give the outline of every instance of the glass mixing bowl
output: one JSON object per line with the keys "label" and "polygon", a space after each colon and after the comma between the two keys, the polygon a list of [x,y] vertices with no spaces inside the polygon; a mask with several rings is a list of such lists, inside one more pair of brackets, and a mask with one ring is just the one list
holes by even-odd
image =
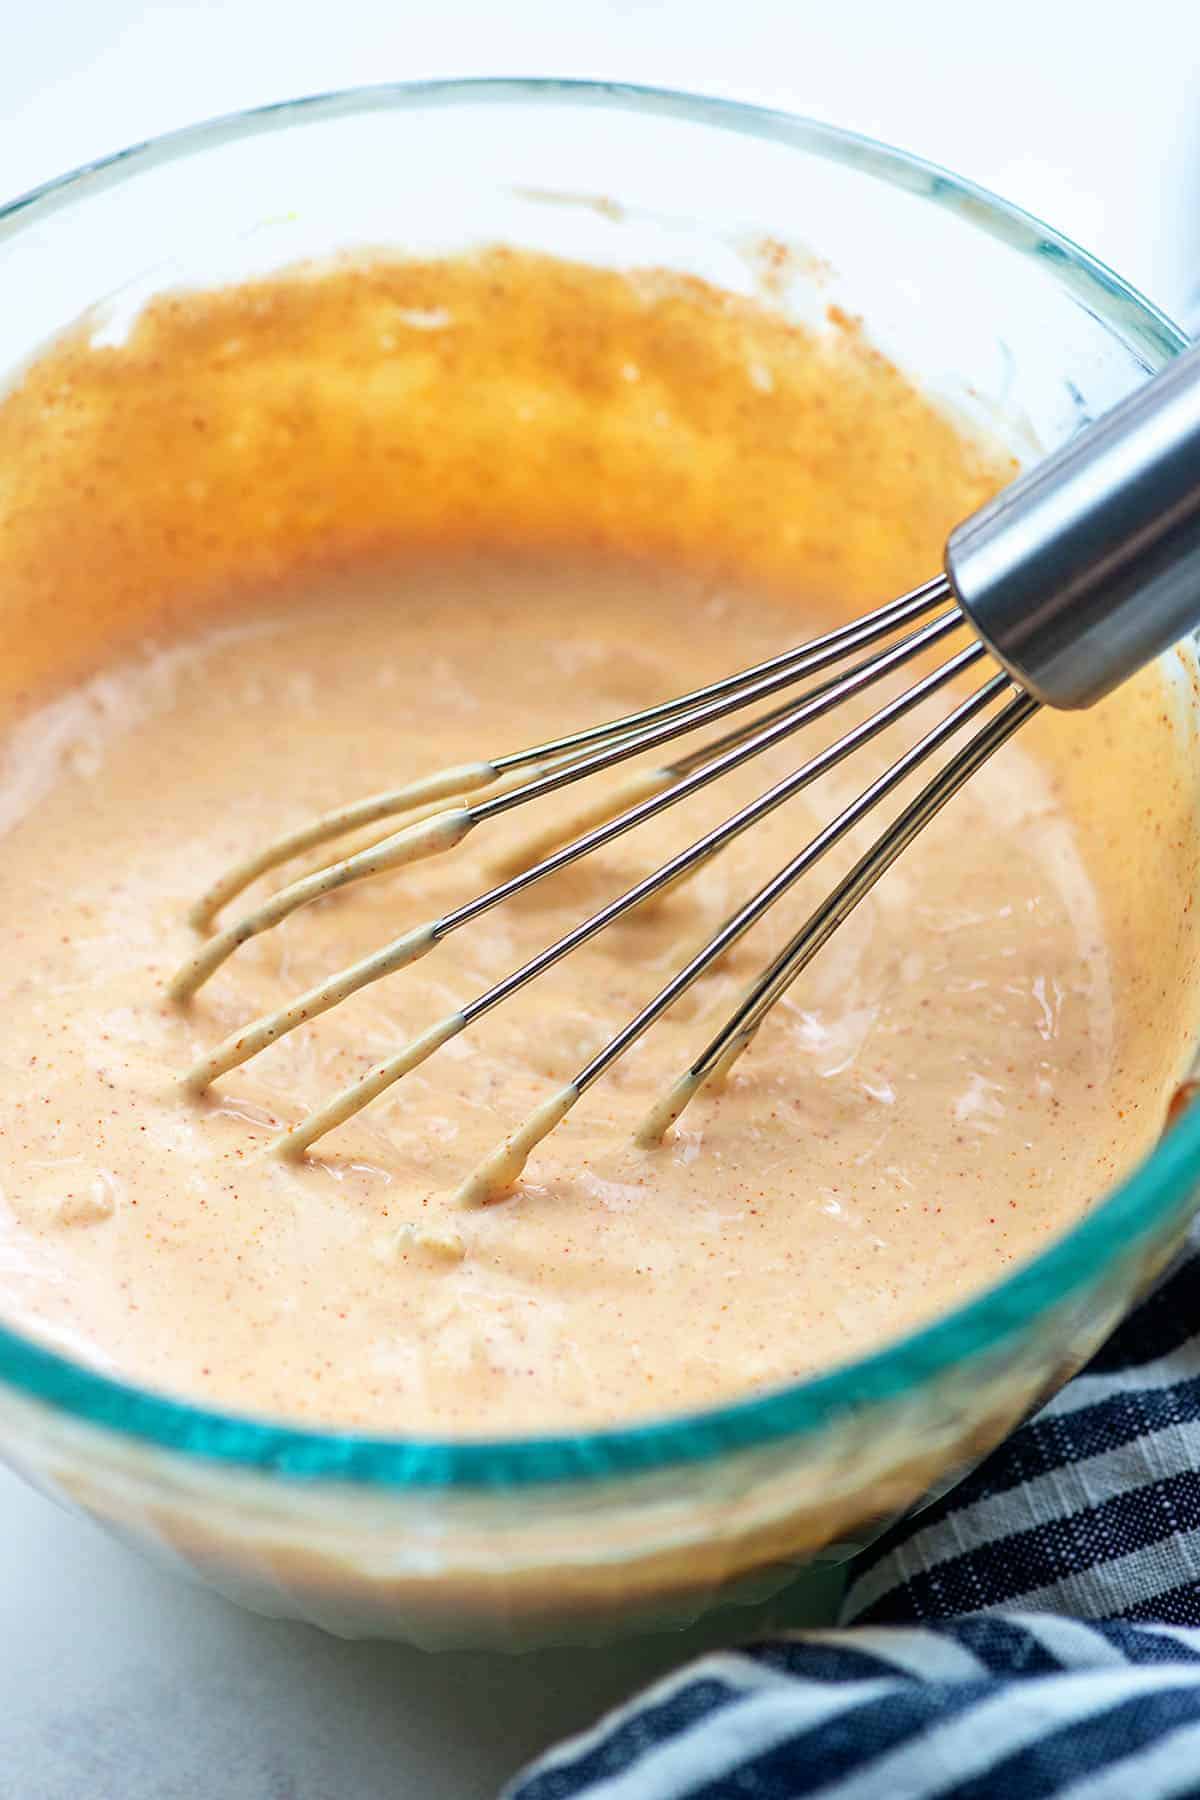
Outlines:
{"label": "glass mixing bowl", "polygon": [[[495,1442],[415,1441],[319,1432],[204,1410],[106,1377],[13,1332],[0,1330],[0,1440],[7,1460],[45,1491],[241,1602],[348,1634],[391,1635],[429,1646],[592,1639],[687,1620],[718,1600],[763,1596],[812,1558],[837,1558],[971,1463],[1087,1357],[1172,1254],[1200,1197],[1200,1110],[1190,1112],[1130,1179],[1043,1254],[970,1303],[881,1352],[798,1385],[699,1414],[582,1435]],[[652,265],[691,272],[810,320],[834,302],[863,318],[869,337],[931,393],[1029,458],[1058,444],[1181,349],[1183,335],[1108,270],[1032,218],[939,169],[858,137],[777,113],[665,92],[549,81],[440,83],[378,88],[305,100],[184,131],[83,170],[10,205],[0,216],[0,369],[13,374],[54,334],[90,310],[112,331],[163,287],[219,283],[344,248],[387,247],[421,255],[498,241],[620,267]]]}

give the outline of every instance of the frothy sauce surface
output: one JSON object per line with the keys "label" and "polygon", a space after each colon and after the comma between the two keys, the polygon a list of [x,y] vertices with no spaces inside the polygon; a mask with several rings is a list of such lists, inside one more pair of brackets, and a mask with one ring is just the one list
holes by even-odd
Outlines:
{"label": "frothy sauce surface", "polygon": [[[828,344],[709,291],[512,258],[310,274],[250,291],[163,303],[122,348],[63,345],[0,408],[0,459],[42,474],[0,512],[0,555],[20,644],[6,673],[0,766],[3,1126],[0,1142],[0,1311],[42,1340],[145,1384],[237,1410],[386,1431],[487,1435],[599,1424],[705,1406],[854,1356],[968,1296],[1044,1246],[1152,1146],[1187,1058],[1195,1003],[1195,802],[1186,728],[1156,671],[1085,719],[1040,720],[980,775],[878,888],[775,1011],[724,1090],[700,1096],[662,1149],[636,1149],[630,1133],[829,884],[870,841],[861,830],[663,1020],[542,1144],[512,1199],[452,1214],[446,1196],[508,1130],[570,1077],[748,895],[948,703],[918,715],[459,1037],[297,1166],[261,1154],[269,1137],[509,971],[863,715],[841,715],[463,930],[417,965],[358,995],[192,1100],[178,1078],[216,1039],[489,884],[505,853],[564,802],[494,824],[447,857],[353,887],[246,946],[184,1012],[164,1000],[167,978],[194,945],[184,915],[201,889],[260,842],[360,793],[634,709],[786,648],[936,566],[942,531],[1003,476],[836,320]],[[557,473],[526,507],[493,451],[505,434]],[[118,502],[107,508],[84,479],[120,461]],[[227,485],[258,447],[261,484]],[[271,462],[260,437],[278,429],[288,455]],[[388,526],[379,487],[388,468],[397,503]],[[27,630],[52,592],[57,606],[44,631]]]}

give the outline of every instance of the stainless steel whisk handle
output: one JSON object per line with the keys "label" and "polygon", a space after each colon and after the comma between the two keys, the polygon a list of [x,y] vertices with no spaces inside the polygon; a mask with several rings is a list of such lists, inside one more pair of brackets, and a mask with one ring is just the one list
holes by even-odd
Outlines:
{"label": "stainless steel whisk handle", "polygon": [[1164,649],[1200,626],[1200,346],[1195,346],[952,531],[946,549],[946,571],[967,616],[990,650],[1024,688],[1050,707],[1086,708]]}

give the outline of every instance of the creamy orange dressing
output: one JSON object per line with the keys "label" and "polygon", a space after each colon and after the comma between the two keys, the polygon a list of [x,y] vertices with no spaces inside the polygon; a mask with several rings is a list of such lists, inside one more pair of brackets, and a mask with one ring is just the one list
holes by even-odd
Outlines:
{"label": "creamy orange dressing", "polygon": [[[0,548],[21,648],[8,668],[0,775],[3,1114],[0,1308],[38,1337],[147,1384],[235,1409],[391,1431],[491,1435],[615,1421],[712,1404],[858,1354],[969,1295],[1059,1234],[1154,1142],[1187,1057],[1195,1005],[1195,805],[1186,740],[1157,671],[1085,719],[1041,720],[990,764],[871,896],[776,1009],[722,1090],[701,1093],[661,1148],[639,1148],[633,1130],[871,832],[860,832],[745,939],[539,1144],[513,1197],[491,1207],[453,1205],[457,1185],[581,1066],[747,896],[950,702],[916,715],[675,887],[440,1048],[298,1164],[265,1156],[269,1139],[494,982],[863,715],[843,713],[484,918],[191,1095],[181,1079],[222,1038],[490,884],[530,836],[592,802],[591,788],[482,828],[445,857],[386,872],[304,908],[237,951],[184,1010],[167,999],[169,977],[198,947],[187,915],[200,893],[261,843],[361,794],[641,707],[783,649],[936,566],[940,533],[1000,476],[839,322],[826,346],[694,284],[635,284],[530,258],[345,271],[160,307],[121,350],[66,345],[0,409],[0,445],[42,476],[0,509]],[[363,399],[362,366],[390,309],[438,304],[463,330],[431,353],[426,331]],[[226,474],[282,418],[288,455],[264,459],[255,491]],[[222,926],[317,861],[311,850],[226,909]],[[530,440],[519,406],[538,411],[542,488],[512,466]],[[113,478],[112,503],[84,479],[90,466]]]}

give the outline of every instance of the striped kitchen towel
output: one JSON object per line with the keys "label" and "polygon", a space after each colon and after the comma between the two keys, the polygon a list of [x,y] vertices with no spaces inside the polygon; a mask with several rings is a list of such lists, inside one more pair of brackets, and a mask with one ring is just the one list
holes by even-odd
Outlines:
{"label": "striped kitchen towel", "polygon": [[815,1794],[830,1800],[1042,1800],[1159,1800],[1200,1795],[1200,1230],[1188,1251],[1082,1373],[951,1493],[892,1529],[850,1567],[841,1630],[796,1634],[700,1659],[536,1763],[505,1790],[509,1800],[788,1800]]}

